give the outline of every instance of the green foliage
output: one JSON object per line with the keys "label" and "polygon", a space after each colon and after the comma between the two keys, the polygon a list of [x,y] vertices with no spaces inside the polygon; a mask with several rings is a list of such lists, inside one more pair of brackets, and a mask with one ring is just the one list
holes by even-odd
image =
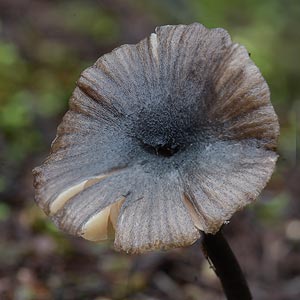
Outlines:
{"label": "green foliage", "polygon": [[[4,203],[0,203],[0,222],[3,221],[5,221],[10,215],[10,210],[9,206]],[[1,190],[1,177],[0,179],[0,192]]]}
{"label": "green foliage", "polygon": [[93,3],[91,3],[80,1],[74,1],[70,2],[66,2],[61,4],[59,10],[67,16],[64,20],[64,24],[67,29],[73,30],[79,34],[87,35],[96,39],[101,40],[102,43],[106,43],[114,41],[119,37],[119,33],[120,29],[117,21],[115,17],[107,12],[103,10],[98,6]]}
{"label": "green foliage", "polygon": [[262,202],[263,201],[258,202],[255,208],[256,214],[260,219],[263,222],[267,224],[273,225],[277,223],[279,219],[282,219],[287,212],[287,208],[289,203],[290,198],[288,194],[285,192],[283,192],[278,195],[274,197],[268,201]]}

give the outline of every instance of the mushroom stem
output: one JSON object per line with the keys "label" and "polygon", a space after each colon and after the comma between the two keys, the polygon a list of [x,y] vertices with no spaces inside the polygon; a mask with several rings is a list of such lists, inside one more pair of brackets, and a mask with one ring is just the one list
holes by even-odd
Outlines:
{"label": "mushroom stem", "polygon": [[204,254],[216,273],[220,280],[228,300],[251,300],[252,298],[249,288],[243,273],[239,264],[235,256],[220,229],[220,231],[214,235],[210,234],[204,234],[202,245]]}

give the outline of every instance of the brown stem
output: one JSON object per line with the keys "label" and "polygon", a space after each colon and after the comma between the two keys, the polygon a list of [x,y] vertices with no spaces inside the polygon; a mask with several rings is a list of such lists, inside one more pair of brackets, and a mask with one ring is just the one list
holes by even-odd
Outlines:
{"label": "brown stem", "polygon": [[220,230],[216,235],[208,234],[204,234],[203,242],[202,243],[203,247],[203,251],[210,264],[211,264],[216,274],[220,280],[228,300],[251,300],[252,298],[250,291],[242,271],[236,258],[229,245]]}

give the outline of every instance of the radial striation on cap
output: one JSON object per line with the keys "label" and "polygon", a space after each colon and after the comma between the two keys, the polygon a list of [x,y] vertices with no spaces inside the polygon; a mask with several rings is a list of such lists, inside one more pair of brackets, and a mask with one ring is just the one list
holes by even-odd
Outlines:
{"label": "radial striation on cap", "polygon": [[277,158],[276,149],[279,127],[278,120],[271,103],[269,89],[259,70],[252,61],[244,47],[231,41],[229,34],[223,29],[208,29],[196,23],[191,25],[161,26],[147,38],[135,45],[124,45],[99,58],[94,65],[83,71],[71,98],[69,109],[58,128],[56,137],[52,144],[51,153],[42,165],[33,170],[37,203],[61,230],[95,241],[107,239],[114,231],[116,249],[134,253],[190,245],[199,238],[200,232],[215,233],[235,212],[256,199],[272,175]]}

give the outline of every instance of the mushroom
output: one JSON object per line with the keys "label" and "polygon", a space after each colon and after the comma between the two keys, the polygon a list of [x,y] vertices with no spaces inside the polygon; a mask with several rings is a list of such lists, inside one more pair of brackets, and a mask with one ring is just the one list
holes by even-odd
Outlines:
{"label": "mushroom", "polygon": [[199,23],[189,25],[164,26],[156,28],[155,33],[135,45],[124,45],[99,58],[95,64],[82,72],[69,103],[70,107],[58,128],[56,137],[51,146],[51,153],[42,165],[33,170],[37,203],[59,228],[69,233],[94,241],[105,240],[115,233],[115,249],[133,253],[190,245],[196,241],[202,233],[216,234],[234,213],[255,200],[270,178],[277,160],[276,147],[279,130],[278,120],[271,103],[267,84],[244,47],[231,41],[229,34],[222,28],[208,29]]}

